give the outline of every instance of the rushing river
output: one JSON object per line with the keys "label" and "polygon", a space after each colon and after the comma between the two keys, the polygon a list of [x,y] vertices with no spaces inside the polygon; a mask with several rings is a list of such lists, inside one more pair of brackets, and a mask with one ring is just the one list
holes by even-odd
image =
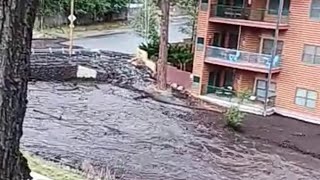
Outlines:
{"label": "rushing river", "polygon": [[[319,168],[307,163],[302,163],[283,158],[277,154],[256,150],[254,141],[246,140],[239,142],[225,135],[223,128],[207,129],[199,123],[199,118],[210,118],[205,113],[176,106],[160,103],[151,99],[135,99],[141,95],[128,89],[120,88],[109,84],[71,83],[36,82],[29,85],[29,102],[24,127],[24,135],[22,141],[23,149],[47,159],[55,161],[78,168],[85,159],[100,165],[107,166],[120,174],[124,174],[124,179],[150,180],[171,179],[206,180],[221,180],[225,179],[236,180],[296,180],[300,179],[313,180],[320,179]],[[292,153],[290,156],[303,158],[302,155]]]}

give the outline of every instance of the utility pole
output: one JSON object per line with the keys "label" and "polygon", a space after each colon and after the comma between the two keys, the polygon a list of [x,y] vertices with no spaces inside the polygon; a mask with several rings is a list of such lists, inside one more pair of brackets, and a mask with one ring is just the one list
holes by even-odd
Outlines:
{"label": "utility pole", "polygon": [[264,103],[264,116],[268,115],[267,114],[267,110],[269,95],[269,91],[272,80],[272,71],[274,60],[277,55],[277,50],[279,35],[279,27],[281,22],[283,9],[284,4],[284,0],[278,0],[280,1],[279,3],[277,19],[275,32],[274,37],[272,52],[271,56],[270,65],[268,73],[268,78],[266,86],[265,100]]}
{"label": "utility pole", "polygon": [[68,18],[70,22],[69,28],[70,26],[69,43],[69,56],[71,57],[73,53],[73,37],[74,29],[75,25],[74,27],[74,22],[76,19],[76,17],[74,15],[74,0],[71,0],[70,5],[70,14]]}

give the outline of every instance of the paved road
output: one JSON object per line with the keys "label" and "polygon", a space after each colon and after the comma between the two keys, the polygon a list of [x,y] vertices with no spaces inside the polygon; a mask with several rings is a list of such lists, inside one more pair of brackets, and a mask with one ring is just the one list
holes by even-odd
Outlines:
{"label": "paved road", "polygon": [[[100,49],[113,51],[120,52],[128,53],[132,54],[135,53],[137,48],[140,43],[144,41],[142,37],[140,37],[133,31],[126,31],[128,32],[123,32],[101,36],[86,38],[78,39],[74,41],[75,45],[93,49]],[[177,42],[181,41],[185,38],[188,38],[188,35],[181,33],[179,30],[182,25],[182,22],[179,23],[175,22],[176,23],[171,23],[169,29],[169,42]]]}

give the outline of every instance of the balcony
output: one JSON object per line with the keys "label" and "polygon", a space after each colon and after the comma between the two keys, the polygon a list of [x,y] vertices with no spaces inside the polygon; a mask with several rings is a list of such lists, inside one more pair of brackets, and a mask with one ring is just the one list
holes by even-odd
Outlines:
{"label": "balcony", "polygon": [[[234,6],[222,5],[212,4],[211,7],[210,17],[209,21],[211,22],[229,24],[243,26],[252,27],[256,27],[270,29],[276,29],[277,14],[277,10],[256,9],[244,7]],[[284,10],[279,27],[280,30],[284,30],[289,28],[289,12]]]}
{"label": "balcony", "polygon": [[212,46],[208,46],[206,50],[206,57],[205,62],[208,63],[213,64],[230,67],[240,69],[258,72],[264,73],[268,73],[270,67],[271,69],[272,67],[272,73],[275,73],[280,72],[280,57],[276,55],[276,59],[275,57],[272,66],[271,63],[271,55],[255,53],[248,52],[231,49],[224,48]]}

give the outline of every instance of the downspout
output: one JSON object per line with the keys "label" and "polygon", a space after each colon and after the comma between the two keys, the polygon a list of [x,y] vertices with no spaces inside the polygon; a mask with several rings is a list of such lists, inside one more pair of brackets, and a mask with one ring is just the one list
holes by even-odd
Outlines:
{"label": "downspout", "polygon": [[284,4],[284,0],[280,0],[279,6],[278,8],[278,12],[276,26],[275,33],[274,37],[273,46],[271,57],[270,64],[268,72],[268,78],[266,86],[265,100],[264,105],[264,116],[267,116],[267,110],[269,91],[272,79],[272,71],[274,60],[276,56],[277,50],[278,41],[279,37],[279,28],[281,21],[283,9]]}

